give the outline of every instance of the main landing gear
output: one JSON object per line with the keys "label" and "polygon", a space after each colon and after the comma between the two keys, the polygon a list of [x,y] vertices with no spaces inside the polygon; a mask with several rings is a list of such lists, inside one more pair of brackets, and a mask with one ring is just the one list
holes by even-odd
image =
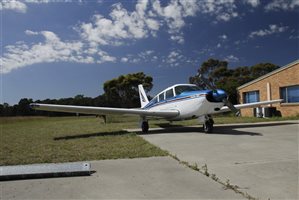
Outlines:
{"label": "main landing gear", "polygon": [[143,133],[147,133],[149,129],[149,126],[148,121],[142,121],[141,126],[142,131]]}
{"label": "main landing gear", "polygon": [[213,131],[213,127],[214,121],[210,115],[206,115],[205,118],[204,124],[203,125],[203,129],[205,133],[212,133]]}

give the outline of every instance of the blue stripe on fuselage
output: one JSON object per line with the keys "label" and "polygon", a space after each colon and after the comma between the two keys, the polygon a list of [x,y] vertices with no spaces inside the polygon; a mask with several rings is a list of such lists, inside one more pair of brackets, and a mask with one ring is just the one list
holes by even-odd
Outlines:
{"label": "blue stripe on fuselage", "polygon": [[163,105],[168,104],[166,103],[171,103],[179,101],[188,100],[192,98],[192,96],[196,95],[200,95],[200,97],[202,97],[206,95],[207,93],[211,91],[212,90],[203,90],[199,91],[196,91],[184,92],[179,95],[176,96],[159,102],[153,103],[152,100],[142,109],[148,109],[156,106]]}

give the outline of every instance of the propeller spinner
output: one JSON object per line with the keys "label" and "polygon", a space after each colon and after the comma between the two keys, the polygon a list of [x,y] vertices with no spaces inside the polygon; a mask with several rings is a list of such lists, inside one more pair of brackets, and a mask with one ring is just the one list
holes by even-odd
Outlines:
{"label": "propeller spinner", "polygon": [[[225,96],[227,95],[223,96],[222,100],[224,104],[225,105],[230,108],[232,112],[234,112],[236,116],[240,116],[241,114],[239,109],[238,109],[229,101],[227,96]],[[197,75],[199,79],[205,83],[209,89],[213,90],[214,91],[212,92],[217,94],[218,92],[217,88],[212,84],[205,78],[201,75],[203,74],[199,74]]]}

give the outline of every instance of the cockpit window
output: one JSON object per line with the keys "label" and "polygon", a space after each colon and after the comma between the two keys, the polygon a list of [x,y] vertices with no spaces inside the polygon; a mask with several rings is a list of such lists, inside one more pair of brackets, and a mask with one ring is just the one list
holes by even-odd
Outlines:
{"label": "cockpit window", "polygon": [[164,97],[164,93],[161,93],[159,96],[159,102],[164,100],[165,98]]}
{"label": "cockpit window", "polygon": [[196,86],[180,85],[182,86],[177,86],[175,87],[175,91],[176,95],[179,95],[184,92],[196,91],[200,90],[200,88]]}
{"label": "cockpit window", "polygon": [[166,93],[166,99],[172,98],[174,96],[173,89],[169,89],[171,90],[167,90]]}

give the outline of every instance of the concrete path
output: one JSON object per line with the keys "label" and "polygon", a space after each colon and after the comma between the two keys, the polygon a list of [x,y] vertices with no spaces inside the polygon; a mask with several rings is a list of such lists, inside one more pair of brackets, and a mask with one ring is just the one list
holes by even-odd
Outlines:
{"label": "concrete path", "polygon": [[222,180],[229,180],[231,184],[239,186],[241,190],[255,197],[263,199],[299,199],[298,190],[298,140],[299,128],[298,121],[291,121],[289,122],[282,122],[251,124],[227,125],[220,125],[216,126],[213,134],[208,134],[202,133],[200,128],[194,128],[196,127],[171,129],[170,131],[158,129],[152,131],[148,134],[141,136],[146,140],[177,156],[180,160],[189,162],[190,164],[197,163],[199,167],[207,164],[209,172],[214,174]]}
{"label": "concrete path", "polygon": [[231,190],[224,190],[222,186],[203,175],[186,167],[170,157],[152,157],[152,158],[91,161],[91,168],[96,171],[92,176],[59,178],[25,180],[0,182],[0,199],[243,199],[241,195],[237,194]]}

